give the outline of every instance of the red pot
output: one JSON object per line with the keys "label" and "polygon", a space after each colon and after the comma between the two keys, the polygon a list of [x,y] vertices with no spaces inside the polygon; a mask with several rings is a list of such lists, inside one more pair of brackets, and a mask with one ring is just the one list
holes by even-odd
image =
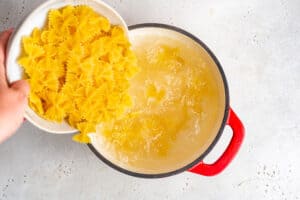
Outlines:
{"label": "red pot", "polygon": [[[227,82],[226,78],[220,63],[215,56],[203,42],[193,35],[179,28],[173,26],[161,24],[151,23],[141,24],[130,26],[129,29],[130,31],[140,29],[144,29],[151,28],[152,31],[156,29],[167,29],[177,33],[175,34],[181,34],[189,38],[195,42],[203,48],[207,52],[214,62],[221,77],[223,83],[225,98],[225,103],[223,119],[219,128],[218,133],[215,134],[215,137],[206,150],[196,159],[190,163],[182,167],[168,172],[162,173],[141,173],[126,169],[114,163],[108,159],[98,150],[91,144],[89,144],[90,149],[94,152],[97,157],[110,166],[115,169],[126,174],[139,177],[148,178],[157,178],[169,176],[177,174],[185,171],[189,171],[198,174],[206,176],[213,176],[223,171],[230,163],[237,153],[242,143],[244,136],[244,127],[242,123],[238,117],[231,108],[229,104],[229,94]],[[232,130],[232,136],[231,140],[223,154],[213,163],[211,164],[204,163],[203,160],[207,154],[211,151],[221,136],[226,125],[230,126]]]}

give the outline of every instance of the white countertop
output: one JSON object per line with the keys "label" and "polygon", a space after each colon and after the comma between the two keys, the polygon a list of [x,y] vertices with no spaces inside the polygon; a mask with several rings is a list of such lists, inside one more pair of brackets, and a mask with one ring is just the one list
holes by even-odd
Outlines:
{"label": "white countertop", "polygon": [[[101,199],[179,199],[271,199],[300,199],[300,97],[300,34],[300,0],[254,0],[250,1],[230,0],[225,1],[219,0],[163,0],[105,0],[121,14],[129,25],[147,22],[155,22],[171,24],[183,28],[197,36],[208,45],[220,60],[228,79],[232,106],[245,124],[246,134],[244,143],[238,155],[223,173],[214,177],[204,177],[187,172],[164,179],[143,179],[127,176],[112,169],[99,160],[86,146],[72,142],[70,135],[61,136],[49,134],[38,129],[26,122],[11,139],[0,145],[0,200],[23,199],[37,200],[50,199],[80,199],[84,200]],[[23,17],[39,4],[42,0],[0,0],[0,30],[17,25]],[[229,127],[207,160],[211,160],[223,150],[230,137]]]}

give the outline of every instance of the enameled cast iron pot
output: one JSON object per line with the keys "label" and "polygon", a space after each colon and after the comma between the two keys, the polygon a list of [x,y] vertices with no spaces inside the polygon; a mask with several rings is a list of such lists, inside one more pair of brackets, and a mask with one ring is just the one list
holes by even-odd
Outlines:
{"label": "enameled cast iron pot", "polygon": [[[111,167],[117,170],[126,174],[138,177],[149,178],[158,178],[165,177],[177,174],[188,170],[189,171],[198,174],[206,176],[213,176],[219,173],[225,169],[232,160],[237,153],[242,143],[244,136],[244,127],[242,123],[230,106],[229,101],[229,94],[227,82],[224,72],[220,63],[212,52],[203,42],[193,35],[184,30],[177,27],[164,24],[152,23],[147,23],[143,24],[140,24],[129,26],[129,32],[139,29],[151,28],[152,31],[156,29],[159,31],[159,29],[165,29],[181,34],[188,37],[202,47],[209,55],[213,60],[215,64],[222,79],[224,89],[225,99],[224,116],[220,127],[214,139],[207,149],[195,160],[187,165],[178,169],[164,173],[153,174],[139,173],[126,169],[117,165],[110,161],[103,155],[91,144],[88,145],[89,147],[96,156]],[[207,154],[211,151],[221,136],[226,125],[230,126],[232,130],[232,137],[229,144],[224,152],[215,162],[211,164],[207,164],[203,162],[203,160]]]}

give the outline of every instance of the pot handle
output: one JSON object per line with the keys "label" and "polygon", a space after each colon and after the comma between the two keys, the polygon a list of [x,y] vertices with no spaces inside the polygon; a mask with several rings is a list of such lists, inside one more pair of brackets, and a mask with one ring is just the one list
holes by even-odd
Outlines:
{"label": "pot handle", "polygon": [[231,126],[232,132],[232,136],[231,140],[229,144],[224,152],[218,160],[211,164],[206,164],[202,161],[190,169],[188,170],[191,172],[202,175],[207,176],[213,176],[218,174],[224,170],[236,155],[242,143],[244,136],[244,132],[245,132],[243,124],[231,108],[230,108],[229,112],[229,116],[227,121],[227,125]]}

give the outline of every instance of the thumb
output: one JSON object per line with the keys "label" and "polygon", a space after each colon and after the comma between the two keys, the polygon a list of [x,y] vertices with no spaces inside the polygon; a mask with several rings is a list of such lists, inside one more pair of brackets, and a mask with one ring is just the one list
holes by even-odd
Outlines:
{"label": "thumb", "polygon": [[16,81],[11,84],[11,88],[15,90],[20,92],[22,96],[23,97],[27,97],[29,93],[30,89],[28,82],[25,80],[19,80],[17,81]]}

